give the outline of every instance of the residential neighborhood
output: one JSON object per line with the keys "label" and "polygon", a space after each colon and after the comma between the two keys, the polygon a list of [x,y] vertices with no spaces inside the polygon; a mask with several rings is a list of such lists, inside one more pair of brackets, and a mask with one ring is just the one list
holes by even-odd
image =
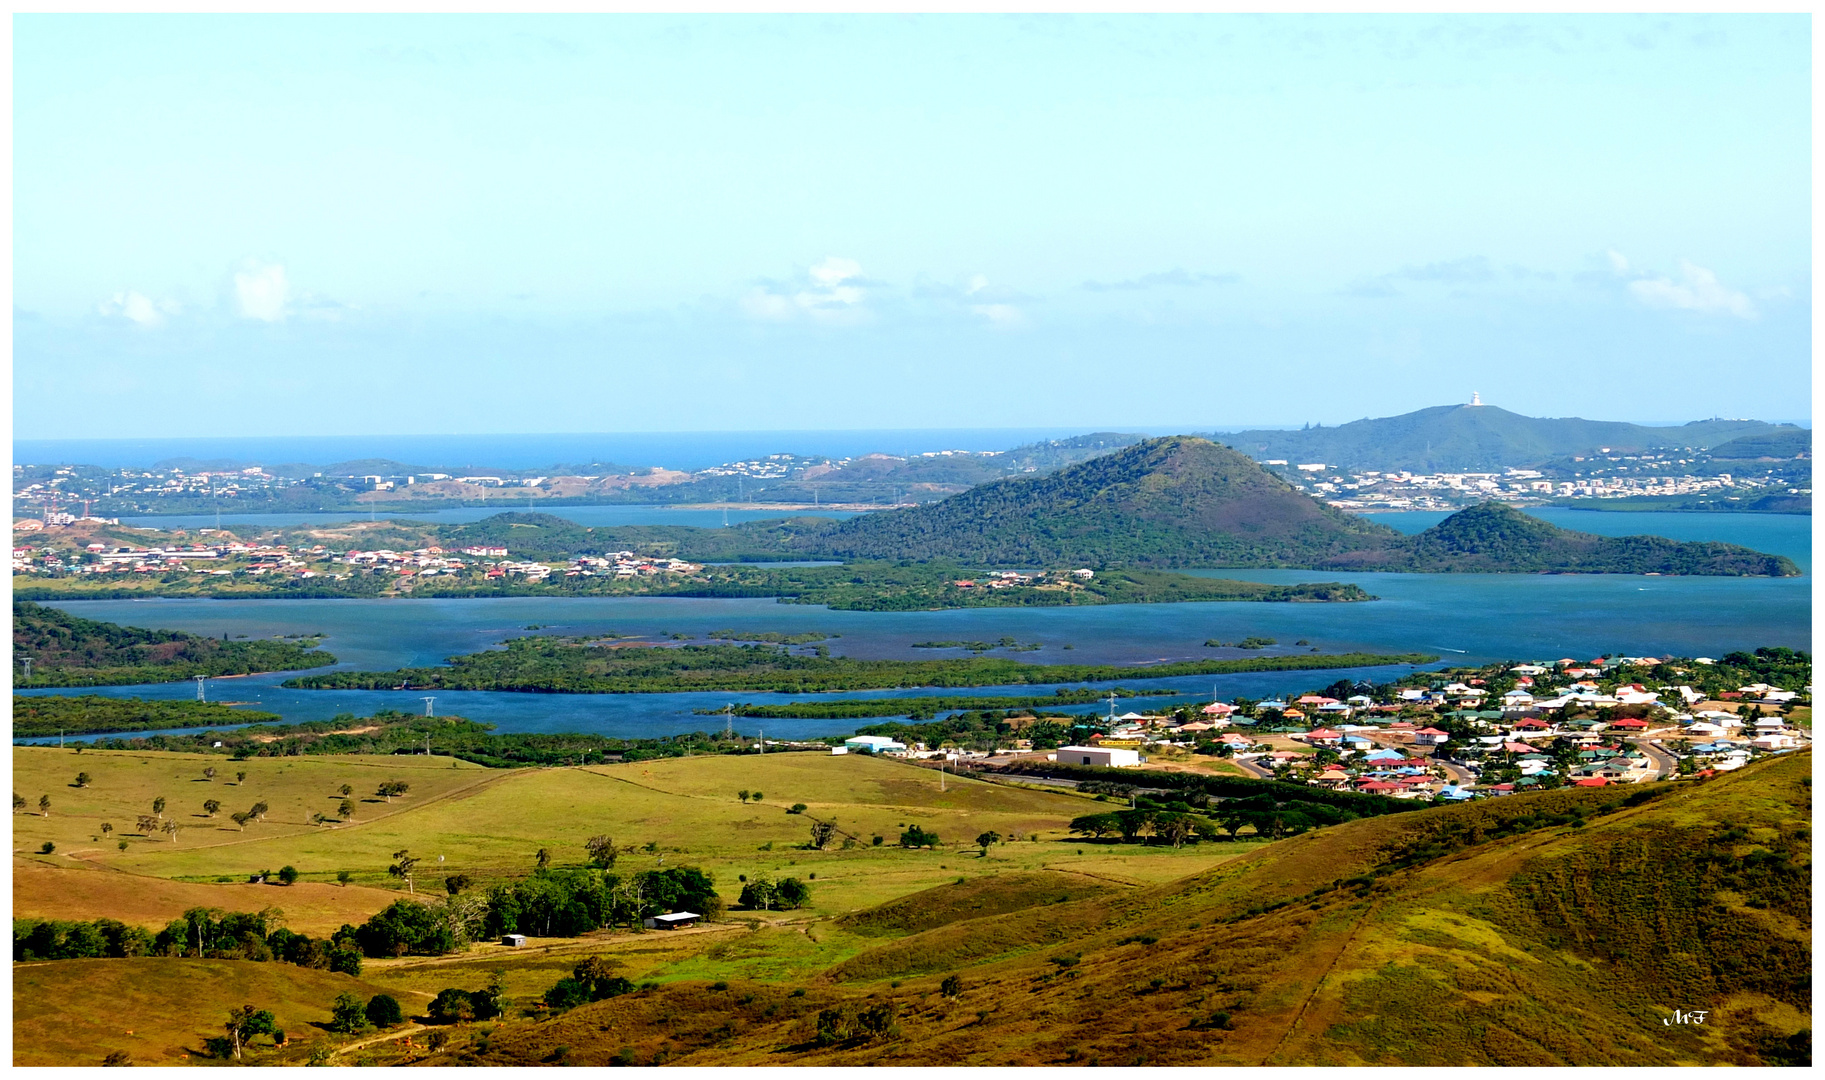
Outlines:
{"label": "residential neighborhood", "polygon": [[[1715,674],[1770,654],[1810,679],[1809,662],[1785,649],[1725,658],[1607,657],[1504,664],[1470,671],[1422,672],[1388,685],[1354,684],[1280,699],[1220,701],[1153,712],[1064,717],[1009,716],[994,744],[857,736],[839,750],[1000,766],[1022,761],[1137,769],[1232,771],[1337,790],[1449,802],[1564,786],[1596,787],[1649,781],[1699,779],[1733,770],[1766,755],[1790,752],[1810,744],[1810,683],[1783,686],[1761,681],[1718,684]],[[1030,737],[1048,723],[1069,734],[1063,746]]]}

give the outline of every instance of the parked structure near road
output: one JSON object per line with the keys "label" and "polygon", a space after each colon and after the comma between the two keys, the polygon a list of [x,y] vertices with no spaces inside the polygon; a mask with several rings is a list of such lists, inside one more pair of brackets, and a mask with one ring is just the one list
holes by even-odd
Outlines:
{"label": "parked structure near road", "polygon": [[1142,759],[1138,751],[1133,749],[1112,747],[1065,746],[1057,749],[1053,759],[1062,764],[1103,766],[1110,767],[1129,767],[1142,765]]}

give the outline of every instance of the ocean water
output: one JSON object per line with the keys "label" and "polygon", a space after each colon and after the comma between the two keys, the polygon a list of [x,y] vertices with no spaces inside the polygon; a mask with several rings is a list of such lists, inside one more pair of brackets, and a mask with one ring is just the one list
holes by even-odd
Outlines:
{"label": "ocean water", "polygon": [[15,463],[69,463],[111,468],[146,468],[170,459],[189,458],[270,465],[301,463],[322,465],[378,457],[421,467],[540,469],[553,465],[609,462],[625,466],[691,470],[778,453],[843,457],[877,452],[899,454],[957,450],[998,451],[1033,442],[1084,434],[1083,428],[1039,427],[878,430],[610,433],[530,435],[440,435],[14,440]]}
{"label": "ocean water", "polygon": [[[1454,663],[1626,654],[1713,655],[1766,645],[1811,649],[1810,518],[1778,515],[1622,514],[1565,510],[1540,513],[1563,527],[1616,534],[1650,531],[1682,539],[1723,540],[1794,558],[1809,574],[1798,578],[1693,578],[1608,575],[1339,574],[1308,571],[1197,571],[1200,575],[1272,582],[1350,580],[1381,599],[1355,604],[1211,603],[923,612],[847,612],[759,599],[537,597],[418,600],[220,600],[166,599],[60,602],[56,606],[88,618],[216,636],[320,633],[343,669],[374,670],[433,665],[528,633],[707,636],[713,630],[825,633],[833,653],[865,658],[926,659],[967,653],[913,648],[914,643],[937,640],[992,641],[1008,636],[1039,649],[1007,654],[1027,662],[1142,665],[1123,685],[1147,686],[1143,666],[1188,659],[1258,655],[1203,646],[1207,639],[1275,638],[1270,655],[1307,651],[1430,652]],[[736,702],[772,703],[865,695],[670,694],[574,695],[444,691],[436,694],[435,711],[485,720],[509,731],[590,731],[627,737],[717,728],[719,719],[692,713]],[[210,680],[209,699],[244,702],[294,721],[424,707],[419,691],[289,691],[279,686],[290,674]],[[1328,684],[1343,673],[1315,671],[1166,679],[1188,701],[1285,693]],[[195,694],[188,683],[29,693],[85,693],[181,700]],[[780,738],[846,732],[867,721],[774,721],[767,728]],[[1376,515],[1409,533],[1428,526],[1425,514]],[[1050,694],[1050,686],[973,689],[974,694]],[[882,691],[890,697],[958,691]],[[1386,669],[1360,676],[1388,679]]]}

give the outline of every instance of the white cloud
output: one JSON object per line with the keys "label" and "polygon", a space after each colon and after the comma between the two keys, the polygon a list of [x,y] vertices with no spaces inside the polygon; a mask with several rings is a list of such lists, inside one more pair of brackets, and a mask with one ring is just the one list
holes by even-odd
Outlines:
{"label": "white cloud", "polygon": [[1008,327],[1020,325],[1025,321],[1021,309],[1011,304],[998,303],[994,304],[973,305],[971,310],[998,326]]}
{"label": "white cloud", "polygon": [[877,284],[863,277],[861,265],[855,260],[837,256],[829,256],[809,268],[797,282],[764,282],[756,285],[741,300],[741,308],[752,317],[770,321],[788,321],[802,315],[821,322],[847,324],[864,321],[870,314],[865,304],[868,289]]}
{"label": "white cloud", "polygon": [[1626,274],[1629,269],[1629,262],[1625,255],[1614,249],[1609,249],[1606,253],[1615,272],[1619,274]]}
{"label": "white cloud", "polygon": [[283,266],[250,260],[234,274],[234,289],[239,312],[244,317],[267,322],[281,322],[287,317],[290,289]]}
{"label": "white cloud", "polygon": [[182,308],[173,301],[156,301],[131,289],[117,293],[98,307],[99,312],[106,317],[127,319],[142,327],[156,327],[163,323],[167,315],[178,314]]}
{"label": "white cloud", "polygon": [[[1683,260],[1678,278],[1642,276],[1628,283],[1629,292],[1638,300],[1648,306],[1679,309],[1714,315],[1728,315],[1744,319],[1757,318],[1757,311],[1748,296],[1722,285],[1714,272]],[[1613,264],[1622,258],[1612,251]],[[1626,260],[1621,260],[1618,266],[1626,266]]]}

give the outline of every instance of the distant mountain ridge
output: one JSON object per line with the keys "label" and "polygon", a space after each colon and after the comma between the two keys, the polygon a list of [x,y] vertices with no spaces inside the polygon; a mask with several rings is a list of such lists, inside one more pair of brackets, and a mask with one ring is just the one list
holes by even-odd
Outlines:
{"label": "distant mountain ridge", "polygon": [[1257,460],[1282,459],[1296,463],[1323,463],[1345,469],[1472,472],[1529,467],[1556,457],[1589,453],[1603,449],[1631,452],[1658,449],[1708,449],[1743,437],[1776,433],[1809,432],[1792,425],[1776,425],[1754,420],[1707,419],[1675,427],[1649,427],[1630,423],[1524,416],[1489,404],[1435,406],[1392,417],[1359,420],[1333,427],[1315,427],[1302,430],[1254,430],[1212,435]]}

